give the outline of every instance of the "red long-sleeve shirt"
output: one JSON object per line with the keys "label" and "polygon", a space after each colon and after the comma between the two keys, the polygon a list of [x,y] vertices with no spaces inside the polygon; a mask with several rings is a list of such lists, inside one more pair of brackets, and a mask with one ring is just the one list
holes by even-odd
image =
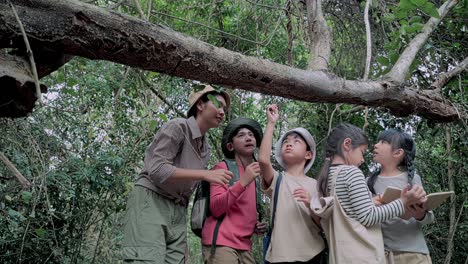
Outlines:
{"label": "red long-sleeve shirt", "polygon": [[[227,185],[215,184],[210,184],[210,206],[211,216],[206,219],[202,232],[202,245],[212,245],[213,234],[218,218],[224,214],[226,214],[220,226],[216,244],[219,246],[226,246],[240,250],[251,250],[252,244],[251,239],[257,220],[255,180],[244,188],[238,181],[231,186]],[[227,169],[226,162],[219,162],[213,168],[213,170],[220,169]],[[243,167],[238,165],[239,175],[240,179],[243,175],[244,171]]]}

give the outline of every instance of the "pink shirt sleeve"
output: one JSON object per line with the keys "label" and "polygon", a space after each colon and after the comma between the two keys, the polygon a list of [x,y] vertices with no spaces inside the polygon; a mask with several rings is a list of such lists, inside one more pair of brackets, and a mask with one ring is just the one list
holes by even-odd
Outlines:
{"label": "pink shirt sleeve", "polygon": [[[210,211],[213,216],[217,218],[226,213],[231,206],[235,203],[239,196],[243,193],[246,188],[242,187],[238,179],[231,187],[229,184],[210,184]],[[227,164],[223,161],[216,164],[211,170],[223,169],[227,170]],[[243,173],[243,169],[239,166],[239,180]]]}

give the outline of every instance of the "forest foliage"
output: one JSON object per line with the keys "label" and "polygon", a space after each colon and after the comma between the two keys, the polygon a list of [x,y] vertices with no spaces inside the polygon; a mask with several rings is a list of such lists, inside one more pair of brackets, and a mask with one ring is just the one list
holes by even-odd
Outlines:
{"label": "forest foliage", "polygon": [[[76,58],[43,80],[49,88],[44,96],[45,106],[36,108],[33,114],[26,118],[14,119],[0,119],[0,150],[32,184],[32,188],[23,188],[8,168],[0,162],[0,263],[119,263],[122,238],[122,219],[128,196],[141,169],[145,150],[156,132],[167,120],[184,115],[188,106],[186,98],[197,82],[131,68],[108,62]],[[435,211],[436,222],[423,228],[434,263],[444,263],[450,251],[450,263],[467,263],[466,243],[468,239],[467,192],[466,168],[468,148],[466,119],[446,124],[435,123],[415,116],[400,118],[391,115],[383,109],[366,109],[344,104],[312,104],[233,89],[228,91],[234,99],[227,120],[237,117],[250,117],[266,125],[265,107],[272,102],[279,105],[281,116],[275,134],[275,138],[289,128],[303,126],[316,137],[318,156],[309,176],[315,177],[323,160],[323,141],[332,127],[342,121],[365,128],[370,140],[374,143],[379,132],[387,128],[400,128],[410,133],[417,142],[417,172],[421,175],[427,192],[454,190],[457,195]],[[303,69],[307,68],[309,53],[304,9],[302,1],[266,0],[190,0],[184,1],[162,0],[139,0],[143,14],[150,13],[149,20],[221,47]],[[371,76],[376,78],[388,72],[409,40],[421,30],[422,26],[443,2],[422,0],[378,1],[373,0],[370,11],[373,46]],[[467,34],[468,0],[461,0],[440,25],[419,53],[408,77],[408,83],[417,88],[427,89],[440,73],[449,70],[466,57],[468,44]],[[365,1],[324,1],[325,16],[333,34],[333,50],[329,70],[347,79],[362,79],[364,72],[366,38],[363,19]],[[466,74],[457,76],[442,89],[442,94],[466,112],[468,79]],[[94,4],[138,17],[134,1],[117,1],[97,0]],[[209,140],[213,150],[210,165],[222,159],[220,144],[222,128],[210,131]],[[200,239],[189,232],[189,246],[192,263],[201,263]],[[368,173],[375,168],[371,157],[372,143],[363,170]],[[261,238],[255,238],[254,254],[258,261],[261,257]],[[264,210],[269,211],[265,201]]]}

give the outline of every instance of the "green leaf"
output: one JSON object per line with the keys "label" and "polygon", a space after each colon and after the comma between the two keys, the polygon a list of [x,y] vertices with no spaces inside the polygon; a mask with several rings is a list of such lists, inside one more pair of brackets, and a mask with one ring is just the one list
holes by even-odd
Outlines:
{"label": "green leaf", "polygon": [[167,122],[168,120],[167,115],[163,114],[160,114],[158,115],[161,120],[163,120],[163,122]]}
{"label": "green leaf", "polygon": [[401,0],[399,4],[400,10],[402,10],[407,13],[408,12],[413,10],[417,7],[411,3],[410,0]]}
{"label": "green leaf", "polygon": [[41,228],[37,229],[36,228],[35,232],[40,238],[44,238],[46,236],[47,232],[45,229]]}
{"label": "green leaf", "polygon": [[411,28],[412,28],[416,31],[414,32],[419,32],[423,29],[424,25],[424,24],[416,22],[416,23],[411,24]]}
{"label": "green leaf", "polygon": [[70,95],[75,96],[79,95],[78,94],[73,88],[70,88],[66,87],[62,89],[63,92]]}
{"label": "green leaf", "polygon": [[393,50],[401,48],[400,47],[400,42],[396,41],[396,39],[391,42],[385,44],[384,46],[385,50],[389,51]]}
{"label": "green leaf", "polygon": [[395,19],[395,15],[390,13],[388,13],[383,16],[383,21],[388,22],[393,22]]}
{"label": "green leaf", "polygon": [[193,89],[195,93],[202,91],[204,88],[205,90],[205,85],[201,84],[197,84],[199,85],[195,85],[194,84]]}
{"label": "green leaf", "polygon": [[155,120],[150,120],[149,124],[149,128],[152,132],[153,131],[156,129],[158,122]]}
{"label": "green leaf", "polygon": [[148,74],[148,78],[151,79],[152,79],[157,76],[159,76],[159,73],[157,72],[149,72]]}
{"label": "green leaf", "polygon": [[207,96],[210,101],[218,108],[222,107],[221,106],[221,104],[215,96],[211,94],[208,94]]}
{"label": "green leaf", "polygon": [[5,199],[9,202],[11,202],[13,200],[11,196],[7,195],[5,195]]}
{"label": "green leaf", "polygon": [[397,19],[401,19],[406,17],[407,13],[407,12],[408,11],[399,9],[396,13],[395,16]]}
{"label": "green leaf", "polygon": [[421,10],[425,13],[431,16],[432,17],[441,19],[440,18],[440,16],[437,9],[436,9],[432,3],[428,2],[423,6],[422,5]]}
{"label": "green leaf", "polygon": [[67,81],[67,85],[70,87],[72,87],[76,85],[77,83],[78,85],[78,81],[74,78],[68,78]]}
{"label": "green leaf", "polygon": [[32,193],[27,191],[24,191],[21,193],[22,199],[25,203],[29,203],[29,201],[30,201],[32,197]]}
{"label": "green leaf", "polygon": [[9,210],[8,208],[8,213],[10,217],[16,217],[20,215],[21,214],[17,211],[10,208]]}
{"label": "green leaf", "polygon": [[410,0],[410,1],[412,4],[417,6],[420,7],[424,5],[429,1],[425,0]]}
{"label": "green leaf", "polygon": [[393,50],[389,52],[389,60],[391,64],[395,64],[399,57],[399,54],[394,50]]}
{"label": "green leaf", "polygon": [[406,25],[402,25],[400,29],[400,33],[401,35],[405,35],[407,32],[407,30],[408,26]]}
{"label": "green leaf", "polygon": [[377,62],[383,66],[387,66],[389,65],[389,61],[386,57],[380,56],[376,58]]}
{"label": "green leaf", "polygon": [[400,20],[399,23],[402,25],[408,25],[408,22],[407,21],[403,19],[404,20]]}
{"label": "green leaf", "polygon": [[412,16],[409,21],[410,24],[419,23],[422,21],[422,17],[418,16]]}

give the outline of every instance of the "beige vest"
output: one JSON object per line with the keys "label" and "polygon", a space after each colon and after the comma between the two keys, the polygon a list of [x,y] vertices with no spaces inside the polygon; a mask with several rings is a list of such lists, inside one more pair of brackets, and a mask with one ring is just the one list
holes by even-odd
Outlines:
{"label": "beige vest", "polygon": [[358,221],[347,216],[340,204],[338,198],[335,193],[336,178],[342,168],[338,168],[332,176],[333,183],[330,195],[334,197],[334,204],[331,216],[327,219],[322,219],[322,223],[329,245],[329,264],[374,264],[385,263],[384,245],[380,225],[378,224],[367,228]]}

